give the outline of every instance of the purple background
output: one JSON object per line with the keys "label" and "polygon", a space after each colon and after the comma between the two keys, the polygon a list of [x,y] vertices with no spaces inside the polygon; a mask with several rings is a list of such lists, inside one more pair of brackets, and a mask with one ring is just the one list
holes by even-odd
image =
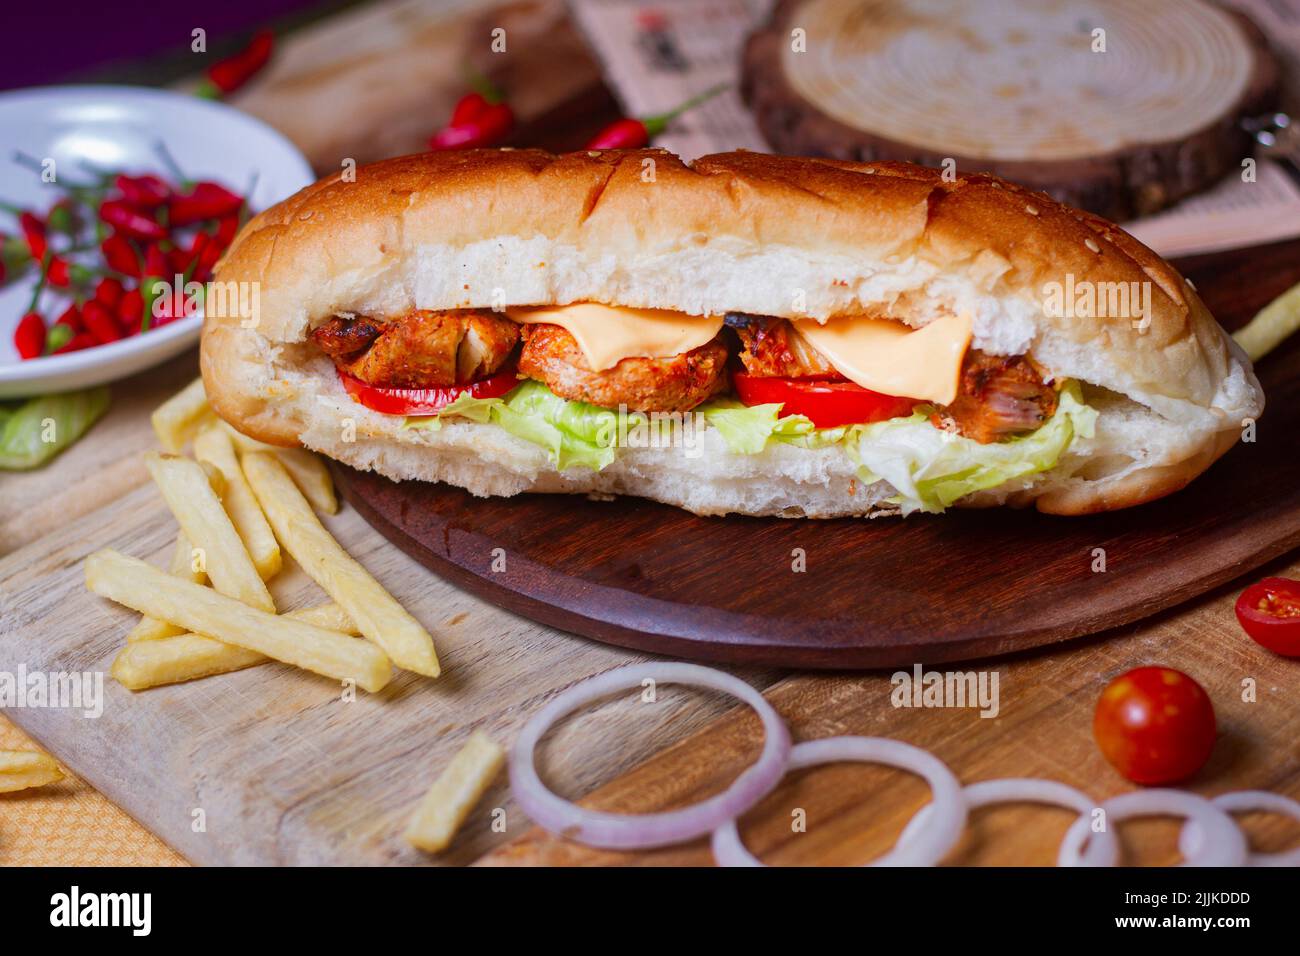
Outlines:
{"label": "purple background", "polygon": [[[0,61],[0,89],[88,80],[159,84],[200,72],[210,62],[239,48],[255,28],[265,25],[287,27],[353,4],[347,0],[210,0],[204,3],[133,0],[23,0],[6,0],[1,31],[6,41]],[[190,52],[191,31],[199,26],[207,31],[208,54],[204,55]]]}

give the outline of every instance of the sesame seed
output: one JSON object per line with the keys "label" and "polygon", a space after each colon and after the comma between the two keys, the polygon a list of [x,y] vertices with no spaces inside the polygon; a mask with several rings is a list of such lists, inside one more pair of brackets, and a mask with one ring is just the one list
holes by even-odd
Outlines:
{"label": "sesame seed", "polygon": [[602,154],[598,151],[588,151],[587,155],[591,158],[597,158]]}
{"label": "sesame seed", "polygon": [[1100,253],[1100,248],[1096,241],[1091,238],[1085,239],[1085,244],[1093,253]]}
{"label": "sesame seed", "polygon": [[1187,286],[1194,291],[1196,291],[1196,287],[1193,282],[1190,278],[1185,278],[1184,280]]}
{"label": "sesame seed", "polygon": [[1025,205],[1025,211],[1031,215],[1038,216],[1039,212],[1038,208],[1032,205]]}

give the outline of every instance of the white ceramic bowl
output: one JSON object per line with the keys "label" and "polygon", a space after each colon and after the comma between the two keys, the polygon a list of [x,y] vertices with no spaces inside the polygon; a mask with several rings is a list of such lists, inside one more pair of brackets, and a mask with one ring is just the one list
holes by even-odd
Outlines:
{"label": "white ceramic bowl", "polygon": [[[13,163],[12,149],[43,159],[54,158],[57,173],[73,180],[86,178],[79,161],[133,173],[151,171],[169,177],[154,147],[161,140],[189,178],[215,180],[243,194],[256,173],[256,184],[249,199],[254,210],[261,210],[314,181],[315,177],[302,154],[283,136],[260,121],[227,106],[188,95],[145,88],[110,86],[68,86],[22,90],[0,95],[0,198],[43,213],[62,195],[33,172]],[[111,344],[59,355],[21,361],[13,344],[14,330],[32,294],[34,281],[23,280],[0,289],[0,398],[12,398],[92,386],[130,375],[176,356],[197,342],[202,316],[190,317]],[[7,214],[0,215],[0,231],[15,234],[16,226]]]}

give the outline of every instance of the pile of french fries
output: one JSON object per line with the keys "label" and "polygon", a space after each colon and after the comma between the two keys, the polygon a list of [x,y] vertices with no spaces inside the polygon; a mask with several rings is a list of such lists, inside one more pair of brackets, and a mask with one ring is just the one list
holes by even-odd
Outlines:
{"label": "pile of french fries", "polygon": [[[132,691],[231,672],[273,659],[377,692],[388,683],[394,666],[435,678],[441,672],[431,635],[345,550],[321,523],[316,512],[337,513],[338,503],[328,471],[317,456],[304,450],[273,447],[245,436],[214,416],[199,379],[156,409],[151,420],[163,451],[147,455],[147,469],[180,527],[167,571],[107,548],[88,556],[85,568],[89,590],[141,613],[110,671],[116,680]],[[505,751],[481,732],[475,732],[422,799],[404,835],[410,844],[433,853],[444,849],[503,766]],[[266,585],[281,569],[286,551],[332,600],[318,606],[280,614]],[[15,762],[14,778],[32,787],[39,774],[58,774],[57,764],[34,764],[32,753]],[[0,790],[4,789],[4,763],[0,760]],[[182,455],[188,444],[194,457]]]}
{"label": "pile of french fries", "polygon": [[[176,546],[167,572],[108,548],[91,554],[85,565],[89,590],[142,613],[112,665],[112,676],[132,691],[230,672],[274,659],[375,692],[387,685],[394,666],[435,678],[441,673],[432,637],[367,571],[346,552],[320,522],[316,512],[337,513],[338,503],[328,471],[318,456],[304,450],[278,448],[246,437],[217,418],[209,407],[201,380],[197,380],[155,410],[151,420],[164,451],[147,455],[147,469],[180,526]],[[331,603],[280,614],[265,583],[281,571],[284,549],[331,598]],[[193,458],[180,454],[192,443]]]}

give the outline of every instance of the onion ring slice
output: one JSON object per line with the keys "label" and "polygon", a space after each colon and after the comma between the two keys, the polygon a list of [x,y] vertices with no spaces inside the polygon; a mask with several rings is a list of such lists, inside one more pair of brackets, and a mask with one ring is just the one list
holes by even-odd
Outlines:
{"label": "onion ring slice", "polygon": [[[652,662],[615,669],[571,687],[547,704],[524,725],[512,749],[509,774],[513,795],[526,814],[539,825],[556,834],[593,847],[613,849],[637,849],[657,847],[690,840],[710,832],[722,822],[747,811],[766,795],[782,777],[792,747],[789,732],[783,720],[761,694],[743,681],[719,671],[692,664]],[[535,766],[535,749],[543,734],[562,717],[577,708],[619,690],[637,687],[647,678],[657,682],[694,685],[721,691],[742,700],[757,712],[764,726],[764,746],[759,758],[722,793],[680,810],[648,814],[625,814],[587,809],[560,797],[543,785]]]}
{"label": "onion ring slice", "polygon": [[[1079,790],[1057,781],[1033,778],[1003,778],[977,782],[963,788],[962,795],[969,810],[1001,803],[1033,803],[1064,807],[1086,817],[1096,806],[1096,802]],[[1119,857],[1119,843],[1113,832],[1108,829],[1100,833],[1090,833],[1091,839],[1104,845],[1101,851],[1104,866],[1114,866]],[[928,823],[932,807],[928,805],[920,810],[907,825],[899,839],[901,845],[915,838]],[[1063,848],[1058,854],[1058,865],[1064,866],[1077,865],[1066,858]]]}
{"label": "onion ring slice", "polygon": [[[1258,790],[1246,790],[1222,794],[1209,801],[1220,809],[1228,813],[1258,811],[1269,811],[1289,816],[1300,822],[1300,802],[1280,794]],[[1291,867],[1300,866],[1300,846],[1290,850],[1270,853],[1247,852],[1246,865],[1256,867]],[[1179,850],[1186,856],[1192,856],[1197,853],[1203,841],[1202,831],[1195,821],[1188,820],[1179,834]]]}
{"label": "onion ring slice", "polygon": [[[1246,861],[1247,847],[1244,835],[1227,813],[1207,799],[1187,792],[1170,789],[1151,789],[1121,794],[1102,803],[1108,831],[1124,819],[1148,816],[1180,816],[1196,823],[1210,838],[1185,857],[1182,866],[1240,866]],[[1071,826],[1062,841],[1059,859],[1061,865],[1105,866],[1100,841],[1090,840],[1089,816],[1084,815]]]}
{"label": "onion ring slice", "polygon": [[[800,743],[790,751],[787,771],[831,762],[852,761],[884,764],[908,770],[926,779],[933,793],[933,802],[927,806],[936,822],[907,843],[902,840],[886,854],[866,865],[873,866],[930,866],[942,859],[958,841],[965,826],[967,812],[960,782],[945,764],[927,751],[899,741],[875,737],[841,736]],[[721,866],[764,866],[743,846],[737,827],[736,814],[714,830],[711,843],[716,862]]]}

